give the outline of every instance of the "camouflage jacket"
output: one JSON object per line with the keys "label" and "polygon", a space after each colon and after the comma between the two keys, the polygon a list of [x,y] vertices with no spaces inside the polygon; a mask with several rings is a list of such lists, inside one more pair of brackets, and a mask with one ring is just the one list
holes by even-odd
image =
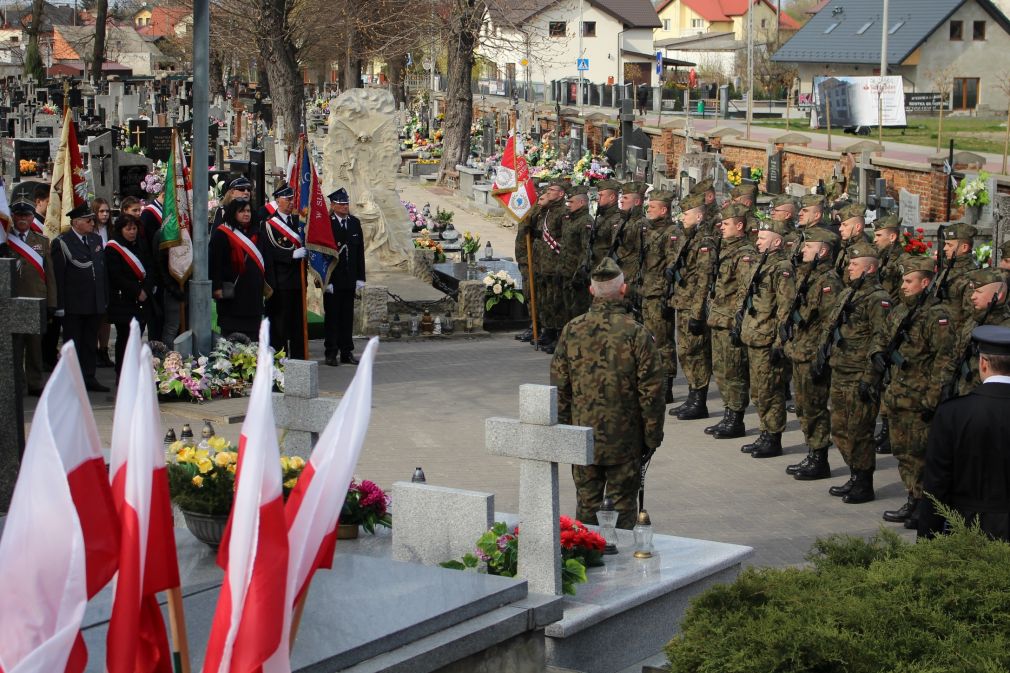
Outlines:
{"label": "camouflage jacket", "polygon": [[623,272],[628,283],[632,285],[639,271],[642,251],[642,246],[645,234],[648,229],[648,220],[644,217],[635,217],[629,220],[625,226],[622,234],[622,238],[616,249],[617,261]]}
{"label": "camouflage jacket", "polygon": [[760,256],[745,235],[737,238],[721,240],[718,273],[715,285],[715,291],[709,305],[709,315],[707,320],[708,326],[728,329],[733,326],[735,314],[741,303],[754,267]]}
{"label": "camouflage jacket", "polygon": [[[857,379],[870,372],[872,365],[871,355],[883,352],[889,339],[888,317],[892,307],[892,302],[875,277],[867,276],[866,280],[856,293],[850,305],[852,310],[836,334],[823,334],[822,344],[830,339],[835,342],[830,359],[833,377],[839,379]],[[849,288],[838,301],[826,326],[832,325],[838,311],[842,309],[853,290]]]}
{"label": "camouflage jacket", "polygon": [[848,265],[850,261],[850,249],[857,241],[862,241],[873,245],[872,239],[864,231],[859,237],[848,240],[842,242],[842,247],[835,261],[835,271],[842,280],[847,283],[849,279],[848,274]]}
{"label": "camouflage jacket", "polygon": [[895,304],[901,303],[901,287],[902,283],[901,264],[905,254],[902,244],[898,241],[881,253],[881,264],[878,276],[882,286],[888,293]]}
{"label": "camouflage jacket", "polygon": [[634,321],[620,301],[596,299],[586,313],[571,320],[562,330],[551,363],[551,384],[558,388],[558,418],[560,423],[591,427],[594,431],[594,465],[610,465],[636,460],[645,450],[657,448],[663,440],[664,410],[664,377],[654,340],[646,328]]}
{"label": "camouflage jacket", "polygon": [[[970,300],[971,295],[970,284],[967,274],[978,268],[974,258],[970,253],[956,257],[947,282],[947,298],[943,301],[952,320],[958,323],[971,314],[973,310]],[[942,275],[944,269],[938,269],[938,273]]]}
{"label": "camouflage jacket", "polygon": [[[558,201],[544,208],[537,209],[536,217],[531,219],[533,239],[533,255],[536,274],[557,275],[562,273],[561,263],[561,255],[563,239],[562,221],[566,213],[563,201]],[[545,230],[556,245],[556,249],[549,245],[544,236]]]}
{"label": "camouflage jacket", "polygon": [[649,228],[643,236],[644,252],[642,271],[641,293],[643,297],[654,298],[662,298],[665,294],[666,286],[665,271],[672,263],[674,259],[674,253],[679,227],[667,217],[663,219],[649,222]]}
{"label": "camouflage jacket", "polygon": [[679,273],[679,279],[674,282],[670,305],[679,310],[688,312],[690,318],[702,321],[712,264],[715,262],[716,239],[702,231],[700,224],[690,231],[679,226],[673,235],[676,239],[674,242],[675,248],[671,257],[671,265],[675,262],[683,247],[687,247]]}
{"label": "camouflage jacket", "polygon": [[[960,325],[956,325],[957,331],[952,348],[952,358],[946,362],[942,385],[956,380],[956,392],[960,395],[964,395],[981,383],[978,367],[978,358],[973,355],[962,361],[962,357],[972,346],[971,333],[974,328],[980,325],[979,321],[986,311],[982,310],[965,317]],[[1006,327],[1010,328],[1010,305],[1006,303],[995,307],[983,324]]]}
{"label": "camouflage jacket", "polygon": [[589,213],[588,208],[581,208],[574,213],[567,212],[562,219],[562,228],[560,272],[566,282],[571,280],[579,267],[585,259],[585,248],[592,225],[593,219]]}
{"label": "camouflage jacket", "polygon": [[[941,388],[945,382],[944,373],[949,371],[948,364],[952,357],[955,338],[955,328],[944,305],[928,302],[916,313],[905,337],[890,368],[891,379],[882,399],[888,409],[918,411],[935,409],[939,403]],[[889,321],[889,337],[893,336],[895,330],[911,308],[908,303],[904,302],[892,312]]]}
{"label": "camouflage jacket", "polygon": [[[835,307],[844,290],[843,284],[829,261],[821,261],[813,270],[810,263],[802,264],[797,270],[797,291],[802,291],[803,297],[793,318],[793,336],[785,345],[785,351],[790,360],[797,362],[813,362],[823,341],[828,321],[834,313]],[[807,274],[811,274],[808,281]]]}
{"label": "camouflage jacket", "polygon": [[781,249],[768,255],[757,279],[757,287],[751,298],[750,305],[745,310],[741,333],[742,341],[749,347],[769,347],[773,345],[782,346],[779,342],[779,327],[784,321],[796,291],[793,267],[785,252]]}
{"label": "camouflage jacket", "polygon": [[704,214],[702,222],[698,225],[701,232],[707,235],[719,237],[720,235],[718,228],[721,221],[721,211],[715,200],[711,204],[704,205]]}
{"label": "camouflage jacket", "polygon": [[596,233],[593,243],[592,250],[593,258],[590,265],[592,269],[600,263],[607,254],[616,235],[619,230],[624,219],[623,212],[615,205],[598,208],[596,218]]}

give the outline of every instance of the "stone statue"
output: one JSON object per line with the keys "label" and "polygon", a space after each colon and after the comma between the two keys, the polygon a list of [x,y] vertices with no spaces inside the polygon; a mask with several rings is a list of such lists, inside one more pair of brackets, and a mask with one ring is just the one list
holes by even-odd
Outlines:
{"label": "stone statue", "polygon": [[365,238],[366,256],[369,263],[377,263],[381,268],[406,267],[411,243],[409,219],[395,188],[395,176],[399,170],[400,158],[394,99],[388,91],[357,88],[347,90],[331,101],[327,137],[324,144],[324,194],[341,187],[347,188],[351,201],[351,212],[361,220]]}

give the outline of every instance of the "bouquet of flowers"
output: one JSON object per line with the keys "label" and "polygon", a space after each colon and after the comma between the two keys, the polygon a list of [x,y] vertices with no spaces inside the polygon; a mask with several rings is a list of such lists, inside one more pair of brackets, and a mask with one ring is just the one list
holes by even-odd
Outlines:
{"label": "bouquet of flowers", "polygon": [[413,239],[414,247],[420,249],[430,249],[435,251],[435,263],[445,262],[444,250],[441,244],[431,239],[428,229],[422,229],[420,232],[420,237]]}
{"label": "bouquet of flowers", "polygon": [[988,243],[981,245],[973,250],[973,255],[977,264],[980,268],[988,266],[991,260],[993,246]]}
{"label": "bouquet of flowers", "polygon": [[[161,396],[199,402],[217,397],[238,397],[246,395],[250,388],[256,371],[258,344],[254,343],[247,344],[221,339],[209,356],[184,357],[176,351],[167,352],[163,358],[153,357],[153,364],[158,392]],[[274,383],[277,390],[282,392],[284,384],[284,361],[286,357],[283,350],[274,355]]]}
{"label": "bouquet of flowers", "polygon": [[610,167],[605,165],[606,159],[598,155],[593,155],[587,151],[581,159],[574,165],[572,183],[576,185],[592,185],[601,180],[609,178],[613,173]]}
{"label": "bouquet of flowers", "polygon": [[21,159],[19,162],[19,173],[22,175],[31,175],[36,173],[38,166],[36,161],[28,159]]}
{"label": "bouquet of flowers", "polygon": [[500,270],[496,272],[488,272],[483,281],[486,288],[485,301],[485,310],[489,311],[503,299],[514,299],[522,303],[524,302],[524,296],[522,292],[517,289],[517,281],[513,278],[504,270]]}
{"label": "bouquet of flowers", "polygon": [[408,214],[408,218],[411,223],[412,228],[412,232],[419,232],[422,230],[427,229],[429,224],[426,217],[422,213],[418,212],[416,205],[408,201],[401,200],[401,204],[406,208]]}
{"label": "bouquet of flowers", "polygon": [[166,171],[163,162],[159,161],[153,166],[152,171],[145,176],[140,186],[148,194],[155,196],[159,194],[164,190],[165,184],[165,175]]}
{"label": "bouquet of flowers", "polygon": [[469,231],[465,231],[463,235],[461,246],[462,251],[466,254],[475,254],[478,252],[480,244],[480,236]]}
{"label": "bouquet of flowers", "polygon": [[914,234],[910,229],[902,231],[902,247],[905,252],[912,255],[928,255],[930,250],[933,246],[933,242],[925,240],[924,235],[924,229],[920,227],[915,229]]}
{"label": "bouquet of flowers", "polygon": [[47,103],[47,104],[42,105],[39,111],[40,114],[49,115],[55,115],[59,114],[59,112],[55,105]]}
{"label": "bouquet of flowers", "polygon": [[392,527],[391,517],[388,511],[390,500],[380,487],[371,481],[365,480],[358,482],[352,480],[339,519],[339,524],[350,525],[360,525],[368,532],[374,534],[376,526]]}
{"label": "bouquet of flowers", "polygon": [[562,555],[564,559],[573,558],[578,560],[586,567],[596,567],[604,565],[602,554],[607,542],[602,536],[586,527],[582,522],[565,516],[560,516],[560,540],[562,548]]}
{"label": "bouquet of flowers", "polygon": [[763,170],[759,167],[752,167],[750,171],[750,180],[756,183],[760,182],[763,177]]}
{"label": "bouquet of flowers", "polygon": [[990,176],[985,171],[981,171],[976,177],[970,180],[966,177],[962,179],[956,190],[956,197],[955,201],[958,206],[965,207],[969,207],[984,206],[990,204],[990,195],[987,188],[987,182]]}

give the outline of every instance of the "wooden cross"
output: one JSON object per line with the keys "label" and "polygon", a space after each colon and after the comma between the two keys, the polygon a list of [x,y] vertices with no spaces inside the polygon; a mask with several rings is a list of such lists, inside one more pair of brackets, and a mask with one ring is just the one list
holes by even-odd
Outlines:
{"label": "wooden cross", "polygon": [[143,134],[140,126],[136,126],[133,134],[136,138],[136,145],[139,146],[141,145],[141,138]]}

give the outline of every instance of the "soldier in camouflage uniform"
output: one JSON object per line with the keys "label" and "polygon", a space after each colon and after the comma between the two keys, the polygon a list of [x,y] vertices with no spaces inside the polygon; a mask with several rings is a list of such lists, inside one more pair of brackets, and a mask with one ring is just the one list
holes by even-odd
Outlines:
{"label": "soldier in camouflage uniform", "polygon": [[840,223],[839,231],[842,241],[842,249],[836,260],[835,269],[842,280],[847,283],[849,280],[847,276],[850,257],[850,249],[858,243],[872,243],[872,240],[865,230],[865,206],[856,203],[847,205],[839,210]]}
{"label": "soldier in camouflage uniform", "polygon": [[791,335],[785,343],[785,352],[793,366],[797,413],[809,454],[799,463],[788,466],[785,471],[798,480],[816,480],[830,477],[827,455],[831,440],[830,417],[828,407],[831,374],[828,368],[818,377],[814,377],[813,368],[831,318],[844,286],[831,264],[834,248],[840,244],[839,237],[824,227],[814,227],[807,230],[800,250],[801,262],[797,269],[797,291],[801,296],[796,312],[791,317]]}
{"label": "soldier in camouflage uniform", "polygon": [[[944,265],[953,264],[944,289],[940,288],[941,293],[940,298],[946,305],[951,318],[957,325],[972,310],[967,274],[978,268],[972,252],[974,238],[977,234],[976,227],[965,223],[959,222],[948,226],[944,233]],[[939,268],[936,273],[943,274],[944,268]]]}
{"label": "soldier in camouflage uniform", "polygon": [[757,234],[760,227],[760,221],[757,217],[755,210],[756,198],[758,189],[756,185],[748,182],[744,182],[733,187],[730,192],[730,198],[732,203],[742,205],[748,209],[746,230],[748,237],[752,243],[756,240]]}
{"label": "soldier in camouflage uniform", "polygon": [[792,260],[797,250],[797,244],[801,239],[801,235],[796,229],[794,222],[798,211],[795,200],[787,194],[774,196],[770,205],[769,215],[771,220],[784,222],[787,226],[787,232],[783,244],[783,249],[787,257]]}
{"label": "soldier in camouflage uniform", "polygon": [[879,376],[872,363],[873,357],[883,352],[889,339],[887,321],[892,306],[890,298],[880,285],[877,276],[879,261],[877,250],[872,244],[860,241],[849,249],[849,289],[839,301],[833,313],[849,308],[849,314],[836,333],[823,335],[825,340],[831,340],[834,346],[830,356],[831,378],[830,393],[832,438],[850,469],[850,479],[842,485],[830,487],[829,494],[843,498],[843,502],[853,504],[874,500],[873,475],[875,468],[873,433],[879,406],[878,384]]}
{"label": "soldier in camouflage uniform", "polygon": [[580,277],[578,272],[586,257],[586,248],[593,225],[593,219],[588,212],[589,190],[587,186],[571,186],[568,191],[567,212],[562,221],[561,260],[561,273],[564,285],[563,298],[564,296],[565,322],[589,309],[591,297],[588,292],[587,276]]}
{"label": "soldier in camouflage uniform", "polygon": [[[524,287],[529,287],[530,283],[529,268],[529,259],[527,245],[527,237],[531,235],[532,225],[541,207],[535,203],[525,217],[517,223],[514,250],[515,257],[523,283]],[[530,327],[515,335],[514,339],[526,342],[531,342],[533,335],[532,320]]]}
{"label": "soldier in camouflage uniform", "polygon": [[626,288],[623,275],[612,259],[607,258],[593,271],[591,289],[594,299],[589,311],[568,323],[562,331],[551,365],[551,383],[558,388],[558,420],[562,423],[591,427],[594,432],[594,456],[592,465],[572,467],[577,493],[577,517],[583,522],[594,523],[606,490],[619,513],[618,527],[631,529],[635,522],[643,461],[648,461],[663,439],[663,374],[658,351],[647,329],[634,321],[625,309],[622,296]]}
{"label": "soldier in camouflage uniform", "polygon": [[641,262],[642,242],[647,223],[642,222],[644,216],[641,211],[644,194],[647,188],[644,183],[634,181],[623,184],[619,207],[627,220],[614,248],[617,256],[616,260],[624,272],[626,278],[631,285],[628,299],[636,303],[639,298],[634,295],[634,281],[638,276]]}
{"label": "soldier in camouflage uniform", "polygon": [[730,204],[723,209],[721,226],[722,236],[718,257],[718,273],[713,295],[710,299],[707,323],[711,329],[713,368],[725,408],[723,419],[718,424],[705,428],[705,432],[719,439],[739,438],[745,435],[743,416],[749,402],[748,369],[745,346],[734,343],[730,336],[730,328],[734,326],[735,315],[744,297],[758,257],[757,251],[746,237],[747,207],[739,204]]}
{"label": "soldier in camouflage uniform", "polygon": [[618,197],[622,185],[617,181],[608,179],[597,182],[598,195],[596,217],[595,222],[596,232],[593,237],[592,252],[592,259],[589,266],[590,270],[594,268],[608,255],[613,241],[625,220],[624,213],[618,208]]}
{"label": "soldier in camouflage uniform", "polygon": [[699,195],[703,197],[704,216],[700,225],[703,234],[716,236],[718,239],[721,235],[718,230],[719,224],[721,222],[720,207],[717,201],[713,180],[707,179],[696,184],[690,191],[690,195]]}
{"label": "soldier in camouflage uniform", "polygon": [[705,216],[704,197],[700,194],[691,194],[680,201],[682,212],[680,230],[676,232],[674,260],[679,260],[679,266],[670,269],[673,284],[670,304],[676,311],[676,341],[677,357],[687,380],[689,389],[688,398],[683,405],[670,410],[670,414],[682,420],[708,418],[707,399],[708,388],[712,373],[712,359],[710,333],[705,321],[705,304],[712,265],[715,260],[716,240],[702,229]]}
{"label": "soldier in camouflage uniform", "polygon": [[[922,481],[929,424],[940,400],[941,380],[936,374],[947,369],[952,353],[955,331],[945,307],[930,298],[915,312],[905,338],[891,359],[890,367],[891,379],[882,398],[882,404],[888,410],[890,443],[898,464],[899,474],[908,494],[906,503],[896,510],[884,511],[884,521],[904,523],[910,528],[916,527],[917,521],[910,525],[922,494]],[[902,279],[902,303],[891,314],[889,327],[892,335],[918,301],[921,293],[926,292],[934,276],[935,262],[932,257],[907,255],[901,264]]]}
{"label": "soldier in camouflage uniform", "polygon": [[791,262],[783,249],[784,239],[789,230],[785,222],[769,220],[762,223],[757,236],[757,247],[764,261],[749,281],[753,289],[748,304],[741,307],[744,313],[740,338],[747,348],[747,358],[749,366],[750,393],[758,412],[760,434],[755,442],[744,445],[741,450],[755,458],[775,457],[782,454],[781,436],[785,428],[785,392],[783,386],[783,366],[785,357],[779,328],[785,321],[795,293],[794,270]]}
{"label": "soldier in camouflage uniform", "polygon": [[665,271],[672,263],[677,229],[670,217],[670,203],[674,196],[671,192],[654,190],[650,192],[645,219],[649,228],[643,233],[641,277],[636,291],[642,299],[642,316],[644,324],[654,336],[665,375],[665,397],[667,405],[673,401],[672,385],[677,371],[674,325],[670,309],[667,304]]}
{"label": "soldier in camouflage uniform", "polygon": [[1005,272],[1010,272],[1010,240],[1006,240],[999,246],[996,258],[998,262],[998,269]]}
{"label": "soldier in camouflage uniform", "polygon": [[960,325],[956,325],[958,335],[952,349],[952,357],[941,377],[945,385],[941,397],[945,399],[967,394],[981,383],[978,368],[978,358],[970,356],[972,344],[971,333],[975,327],[986,325],[1010,327],[1010,306],[1007,302],[1008,295],[1006,277],[1000,270],[988,268],[974,270],[968,274],[969,286],[971,293],[970,299],[973,309],[970,315],[966,315]]}
{"label": "soldier in camouflage uniform", "polygon": [[[797,215],[797,227],[801,233],[806,229],[810,227],[824,225],[824,199],[823,195],[815,194],[807,194],[800,198],[800,209]],[[833,228],[827,227],[837,233]]]}
{"label": "soldier in camouflage uniform", "polygon": [[535,218],[531,218],[533,242],[533,261],[537,318],[541,328],[538,346],[550,354],[560,331],[566,321],[566,312],[563,292],[566,279],[562,276],[561,256],[562,222],[565,214],[564,199],[566,183],[553,180],[540,197]]}
{"label": "soldier in camouflage uniform", "polygon": [[902,297],[901,293],[902,277],[900,270],[901,263],[906,254],[901,239],[900,228],[901,220],[896,214],[891,214],[874,222],[873,241],[879,252],[881,264],[879,275],[881,284],[891,297],[895,304],[901,302]]}

